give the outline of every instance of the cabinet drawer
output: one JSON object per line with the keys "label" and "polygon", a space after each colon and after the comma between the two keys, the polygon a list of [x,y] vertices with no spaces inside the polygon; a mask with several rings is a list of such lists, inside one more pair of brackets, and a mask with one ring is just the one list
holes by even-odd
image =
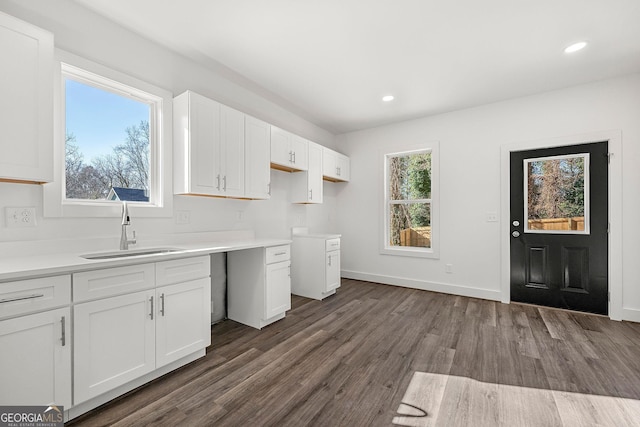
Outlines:
{"label": "cabinet drawer", "polygon": [[266,247],[266,264],[270,264],[278,262],[285,261],[290,259],[290,245],[280,245],[282,246]]}
{"label": "cabinet drawer", "polygon": [[0,283],[0,318],[15,316],[51,308],[69,305],[71,301],[71,275],[56,276]]}
{"label": "cabinet drawer", "polygon": [[210,255],[159,262],[156,265],[156,282],[158,286],[180,283],[192,280],[203,278],[210,276]]}
{"label": "cabinet drawer", "polygon": [[153,263],[82,272],[73,274],[73,281],[74,301],[78,302],[92,299],[101,298],[153,288],[155,285],[155,269]]}
{"label": "cabinet drawer", "polygon": [[340,249],[340,238],[335,238],[333,239],[327,239],[326,242],[326,251],[331,251]]}

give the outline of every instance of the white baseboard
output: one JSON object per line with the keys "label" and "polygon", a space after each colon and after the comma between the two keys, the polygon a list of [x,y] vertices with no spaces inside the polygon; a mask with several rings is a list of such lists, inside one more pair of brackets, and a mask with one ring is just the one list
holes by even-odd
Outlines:
{"label": "white baseboard", "polygon": [[635,309],[623,308],[622,311],[622,320],[628,321],[639,322],[640,322],[640,311],[639,309]]}
{"label": "white baseboard", "polygon": [[497,301],[501,301],[501,294],[499,290],[489,290],[465,286],[455,285],[391,276],[382,275],[346,270],[341,270],[341,276],[344,278],[367,281],[384,284],[437,292]]}

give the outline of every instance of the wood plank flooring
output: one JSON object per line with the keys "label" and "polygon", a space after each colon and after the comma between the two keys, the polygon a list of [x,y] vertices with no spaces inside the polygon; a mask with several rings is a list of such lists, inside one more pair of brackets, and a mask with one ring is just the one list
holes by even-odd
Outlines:
{"label": "wood plank flooring", "polygon": [[258,331],[229,320],[212,327],[212,346],[208,348],[207,356],[72,421],[73,426],[388,426],[640,426],[640,324],[611,321],[604,317],[522,305],[495,302],[343,279],[337,294],[321,302],[293,296],[293,306],[286,318]]}

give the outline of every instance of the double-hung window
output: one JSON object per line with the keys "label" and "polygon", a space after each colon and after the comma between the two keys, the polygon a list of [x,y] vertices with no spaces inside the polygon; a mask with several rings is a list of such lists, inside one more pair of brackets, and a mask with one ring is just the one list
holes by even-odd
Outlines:
{"label": "double-hung window", "polygon": [[437,190],[434,164],[436,160],[433,147],[418,150],[393,153],[385,155],[385,220],[383,253],[390,254],[424,257],[437,257],[437,215],[436,196]]}

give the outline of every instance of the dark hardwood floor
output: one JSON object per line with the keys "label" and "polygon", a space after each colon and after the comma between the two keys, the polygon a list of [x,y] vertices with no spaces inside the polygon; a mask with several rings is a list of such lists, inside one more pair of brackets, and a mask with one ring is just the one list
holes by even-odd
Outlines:
{"label": "dark hardwood floor", "polygon": [[293,296],[293,306],[286,318],[258,331],[229,320],[212,327],[212,346],[208,348],[207,356],[70,422],[74,426],[116,425],[121,426],[409,426],[640,426],[640,324],[611,321],[605,317],[516,304],[510,304],[342,279],[343,283],[337,294],[321,302]]}

